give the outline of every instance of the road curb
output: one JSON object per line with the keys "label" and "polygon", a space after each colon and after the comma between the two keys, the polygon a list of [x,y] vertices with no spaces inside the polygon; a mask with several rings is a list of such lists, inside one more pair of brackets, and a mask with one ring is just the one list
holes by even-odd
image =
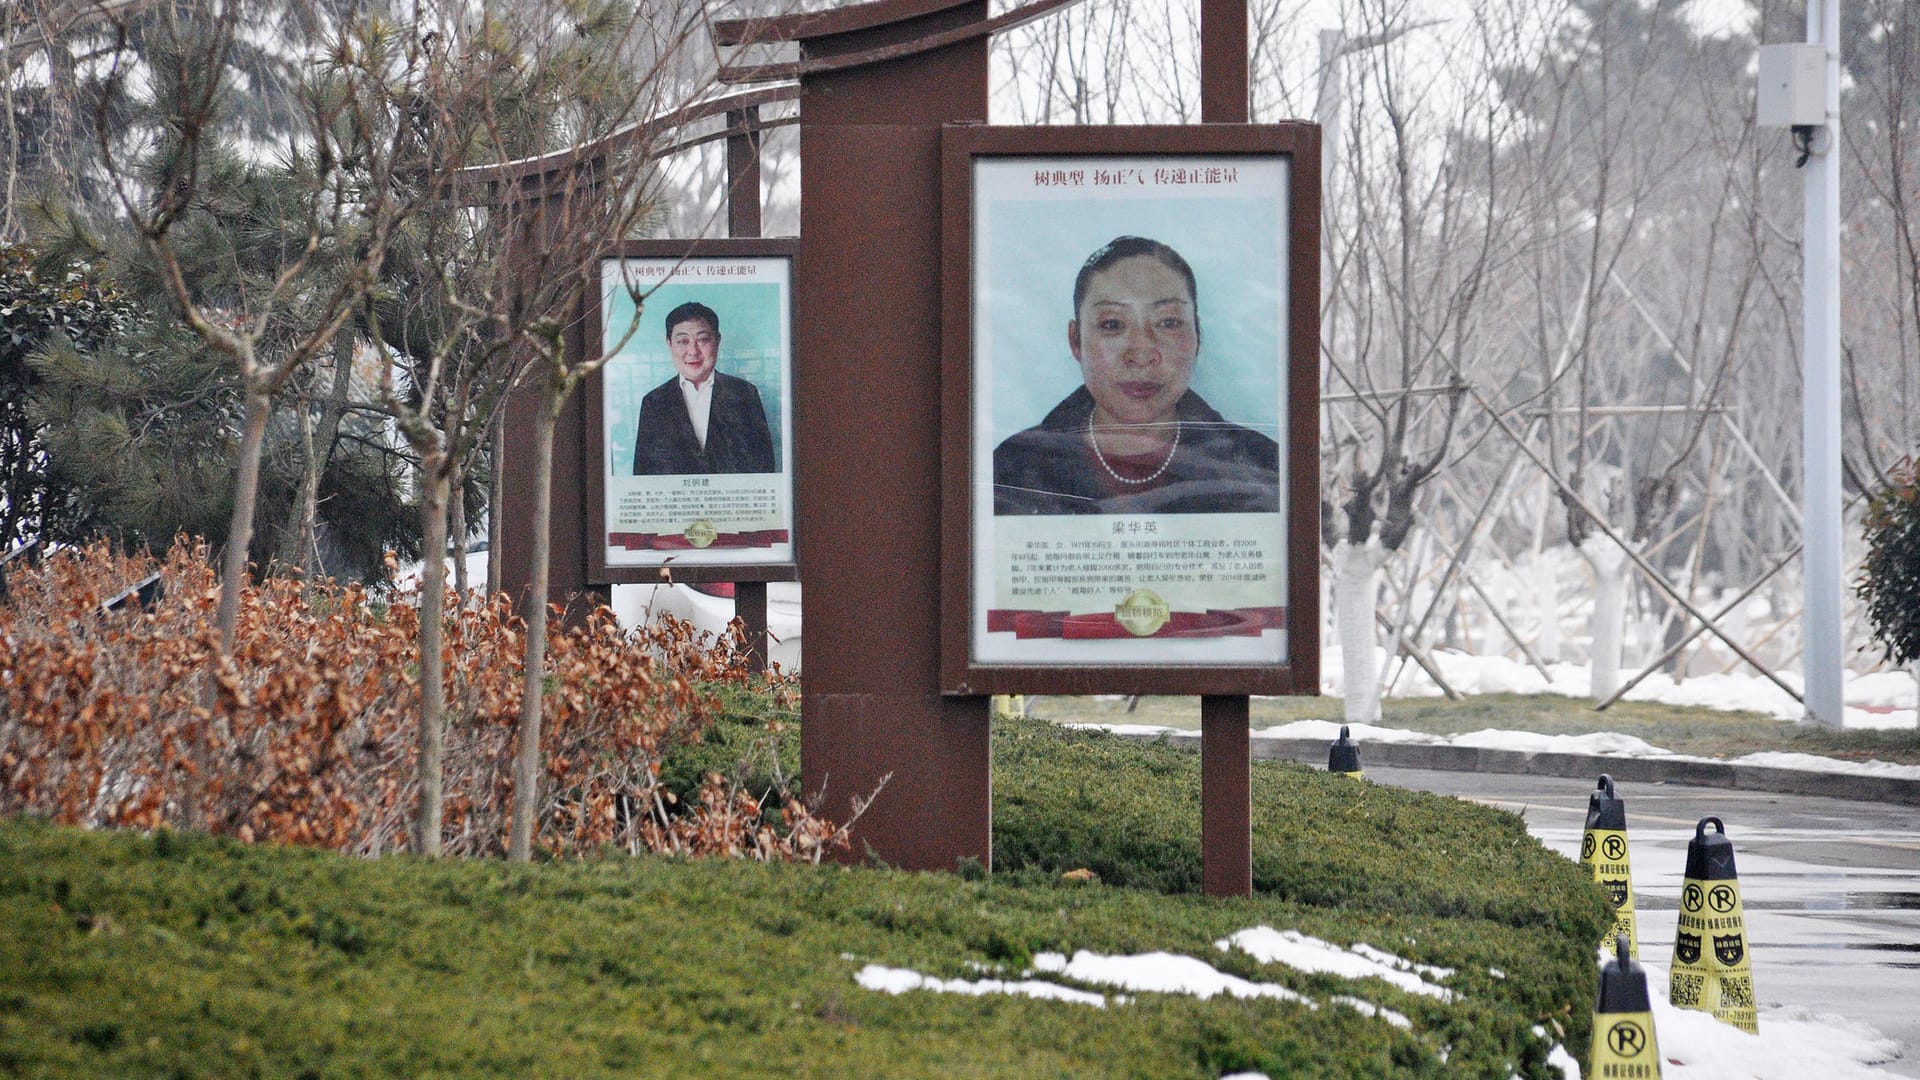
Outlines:
{"label": "road curb", "polygon": [[[1594,778],[1604,772],[1618,781],[1637,783],[1665,783],[1920,806],[1920,779],[1826,772],[1721,762],[1650,757],[1619,757],[1540,751],[1526,751],[1415,743],[1367,742],[1360,745],[1362,765],[1412,769]],[[1251,756],[1257,760],[1293,760],[1325,768],[1329,744],[1326,740],[1267,737],[1256,734],[1250,738]],[[1197,732],[1173,732],[1163,735],[1171,745],[1197,750],[1201,742]],[[1164,737],[1157,733],[1126,733],[1121,737],[1149,742]]]}

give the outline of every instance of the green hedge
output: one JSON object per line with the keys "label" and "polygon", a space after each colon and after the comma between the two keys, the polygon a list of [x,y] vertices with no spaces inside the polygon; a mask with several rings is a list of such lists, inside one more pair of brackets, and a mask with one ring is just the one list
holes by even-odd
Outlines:
{"label": "green hedge", "polygon": [[[489,861],[366,860],[188,836],[93,833],[0,819],[0,1074],[67,1076],[707,1075],[884,1076],[1216,1076],[1246,1068],[1288,1077],[1545,1077],[1551,1043],[1584,1049],[1605,906],[1578,869],[1538,847],[1511,816],[1454,801],[1263,763],[1255,771],[1257,897],[1223,902],[1191,894],[1197,875],[1197,758],[1184,751],[1008,721],[995,737],[997,874],[989,880],[878,870],[623,858],[517,867]],[[853,982],[865,962],[907,967],[944,978],[1017,977],[1036,952],[1164,950],[1203,958],[1233,974],[1291,986],[1320,1005],[1144,994],[1106,1009],[1004,996],[872,993]],[[1212,944],[1238,929],[1265,924],[1455,968],[1453,1002],[1261,964]],[[1410,1032],[1330,1002],[1352,993],[1411,1018]],[[1093,868],[1104,884],[1067,885],[1057,870]]]}

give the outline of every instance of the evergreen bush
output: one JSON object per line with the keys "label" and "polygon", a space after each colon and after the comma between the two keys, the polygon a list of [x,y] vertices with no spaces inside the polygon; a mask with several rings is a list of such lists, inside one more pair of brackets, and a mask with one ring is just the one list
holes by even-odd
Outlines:
{"label": "evergreen bush", "polygon": [[1866,604],[1870,624],[1888,659],[1903,665],[1920,658],[1920,463],[1910,458],[1890,471],[1887,485],[1871,500],[1863,526],[1869,550],[1855,589]]}

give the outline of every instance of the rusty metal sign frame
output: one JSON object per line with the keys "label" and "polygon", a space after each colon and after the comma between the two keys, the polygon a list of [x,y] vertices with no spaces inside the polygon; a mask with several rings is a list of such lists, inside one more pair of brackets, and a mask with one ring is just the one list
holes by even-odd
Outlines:
{"label": "rusty metal sign frame", "polygon": [[[1108,693],[1231,695],[1317,695],[1319,678],[1319,388],[1319,131],[1307,123],[1269,125],[1211,124],[1197,126],[1012,128],[957,125],[944,129],[942,146],[943,272],[942,291],[942,475],[941,688],[948,695],[995,693],[1077,694]],[[973,163],[980,158],[1030,157],[1050,159],[1125,156],[1166,157],[1284,157],[1291,163],[1283,224],[1287,230],[1286,427],[1283,463],[1286,524],[1286,658],[1278,664],[1183,665],[985,664],[975,661],[971,645],[974,559],[973,498]]]}
{"label": "rusty metal sign frame", "polygon": [[[582,461],[587,582],[595,585],[722,582],[745,583],[799,580],[797,560],[771,560],[764,562],[699,563],[697,550],[688,552],[686,558],[661,565],[609,566],[606,554],[605,385],[604,369],[594,373],[583,388],[585,445]],[[616,246],[601,255],[602,260],[627,259],[782,258],[788,262],[791,299],[800,243],[793,238],[714,238],[702,240],[634,240]],[[598,289],[589,294],[583,321],[585,331],[603,342],[607,326]],[[788,516],[790,530],[797,527],[798,470],[790,459],[785,468],[791,486]],[[793,337],[792,312],[786,334],[791,348]],[[793,355],[789,356],[789,372],[793,369]]]}

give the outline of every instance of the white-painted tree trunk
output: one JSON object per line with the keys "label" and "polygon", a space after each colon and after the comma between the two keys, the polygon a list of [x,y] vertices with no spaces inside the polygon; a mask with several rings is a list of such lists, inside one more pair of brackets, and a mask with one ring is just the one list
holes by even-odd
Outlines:
{"label": "white-painted tree trunk", "polygon": [[1540,621],[1540,630],[1536,651],[1543,662],[1551,664],[1559,661],[1562,648],[1558,609],[1556,560],[1547,552],[1536,553],[1532,568],[1534,597]]}
{"label": "white-painted tree trunk", "polygon": [[1345,722],[1352,723],[1378,723],[1380,719],[1380,684],[1376,664],[1376,610],[1381,568],[1387,554],[1375,540],[1358,546],[1344,540],[1335,545],[1332,555],[1332,579],[1336,635],[1341,647]]}
{"label": "white-painted tree trunk", "polygon": [[1562,648],[1558,611],[1557,578],[1558,558],[1545,546],[1552,500],[1542,491],[1536,490],[1531,493],[1537,497],[1534,509],[1531,570],[1533,577],[1535,597],[1540,619],[1540,630],[1535,652],[1545,664],[1559,662]]}
{"label": "white-painted tree trunk", "polygon": [[1628,561],[1626,553],[1605,536],[1596,535],[1586,540],[1579,549],[1594,573],[1593,606],[1589,621],[1590,638],[1591,696],[1600,701],[1614,693],[1620,684]]}

